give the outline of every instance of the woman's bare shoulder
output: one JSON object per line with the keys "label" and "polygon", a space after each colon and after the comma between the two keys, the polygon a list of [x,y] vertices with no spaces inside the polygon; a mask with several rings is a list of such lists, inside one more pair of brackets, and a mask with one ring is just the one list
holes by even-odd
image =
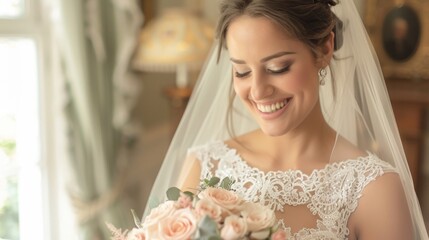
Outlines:
{"label": "woman's bare shoulder", "polygon": [[350,220],[355,223],[355,227],[360,239],[412,239],[412,230],[411,217],[409,212],[407,203],[399,175],[395,173],[386,173],[376,179],[367,185],[362,194],[358,207]]}

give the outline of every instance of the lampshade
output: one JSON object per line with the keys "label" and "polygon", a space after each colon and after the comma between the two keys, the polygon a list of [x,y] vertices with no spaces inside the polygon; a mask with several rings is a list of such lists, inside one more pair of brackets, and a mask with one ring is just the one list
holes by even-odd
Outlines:
{"label": "lampshade", "polygon": [[186,73],[188,69],[195,70],[199,69],[202,65],[210,49],[213,40],[214,34],[213,28],[206,22],[195,14],[183,9],[168,9],[159,17],[150,22],[142,31],[140,36],[138,49],[133,64],[135,69],[143,71],[158,72],[177,72],[177,85],[187,84],[182,81],[187,81]]}

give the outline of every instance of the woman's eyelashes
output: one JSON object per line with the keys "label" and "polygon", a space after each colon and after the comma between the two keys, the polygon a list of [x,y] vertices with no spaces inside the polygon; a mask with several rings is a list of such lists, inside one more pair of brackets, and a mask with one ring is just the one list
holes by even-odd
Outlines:
{"label": "woman's eyelashes", "polygon": [[[288,65],[284,67],[279,69],[278,68],[274,69],[267,68],[265,71],[268,73],[273,74],[281,74],[289,71],[290,69],[290,65]],[[235,77],[238,78],[244,78],[250,75],[251,71],[242,72],[236,71],[235,72]]]}
{"label": "woman's eyelashes", "polygon": [[288,65],[284,67],[279,69],[272,69],[268,68],[266,71],[269,73],[276,74],[281,74],[286,72],[290,70],[290,65]]}
{"label": "woman's eyelashes", "polygon": [[250,71],[249,71],[242,73],[241,73],[237,71],[235,71],[235,77],[238,78],[243,78],[249,75],[250,73]]}

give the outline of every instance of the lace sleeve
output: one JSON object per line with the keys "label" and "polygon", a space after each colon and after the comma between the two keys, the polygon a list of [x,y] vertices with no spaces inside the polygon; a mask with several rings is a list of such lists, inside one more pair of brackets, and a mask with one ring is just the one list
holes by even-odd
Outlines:
{"label": "lace sleeve", "polygon": [[213,142],[204,145],[193,147],[188,150],[188,155],[192,155],[199,161],[201,169],[200,179],[206,179],[215,176],[216,170],[217,170],[218,162],[219,158],[215,158],[215,144],[217,144]]}

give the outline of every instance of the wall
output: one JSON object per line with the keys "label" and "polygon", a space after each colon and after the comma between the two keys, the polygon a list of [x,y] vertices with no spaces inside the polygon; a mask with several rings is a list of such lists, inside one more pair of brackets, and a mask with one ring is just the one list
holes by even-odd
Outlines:
{"label": "wall", "polygon": [[137,111],[138,119],[142,119],[142,123],[143,129],[151,128],[168,121],[169,117],[169,104],[168,99],[161,93],[165,87],[173,85],[175,80],[175,75],[171,73],[141,73],[142,87],[142,93],[140,97]]}

